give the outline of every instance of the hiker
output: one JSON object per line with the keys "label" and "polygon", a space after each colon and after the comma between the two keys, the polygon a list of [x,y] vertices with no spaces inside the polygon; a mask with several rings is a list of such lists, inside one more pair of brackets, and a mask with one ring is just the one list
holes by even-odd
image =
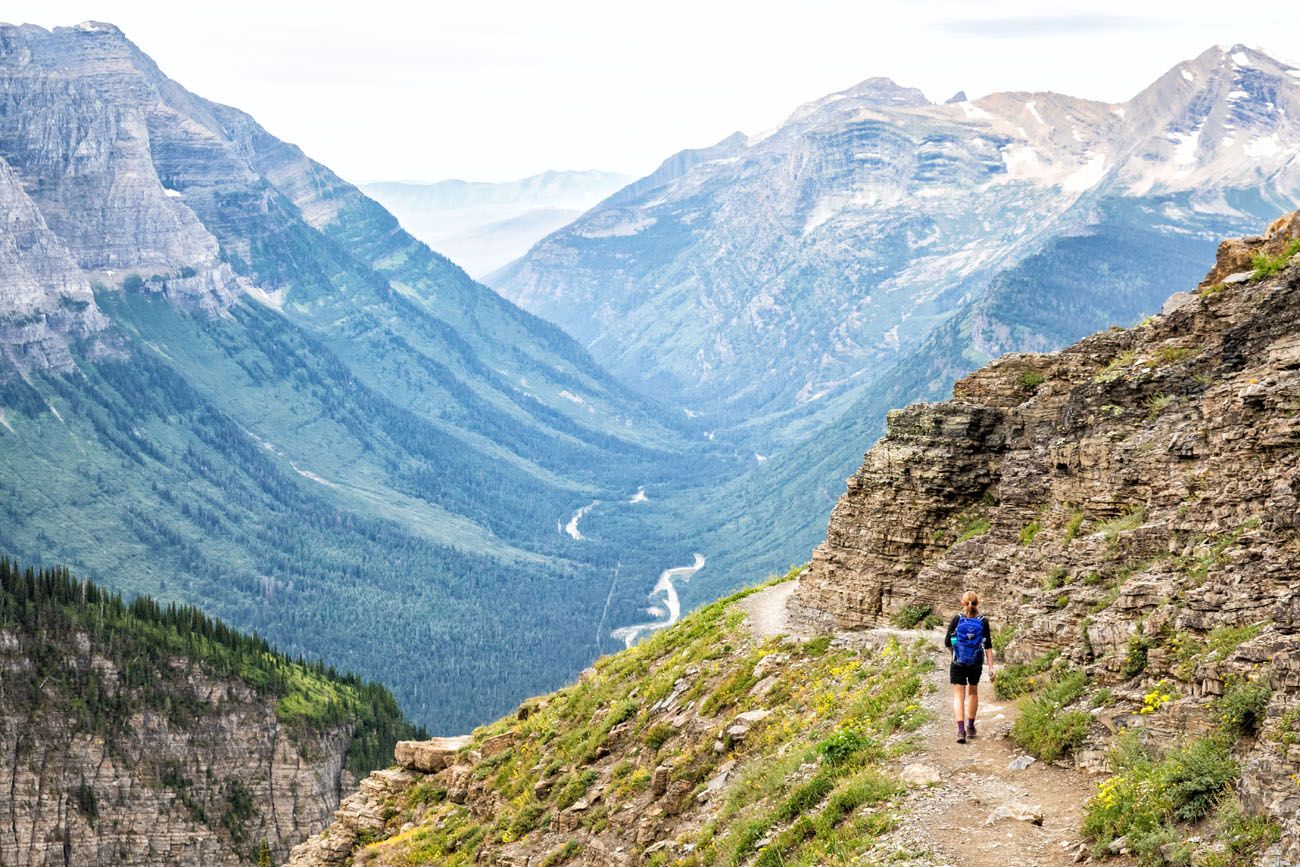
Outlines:
{"label": "hiker", "polygon": [[945,645],[951,648],[950,682],[953,688],[953,707],[957,730],[957,743],[967,743],[967,737],[976,737],[976,716],[978,708],[978,687],[985,662],[989,667],[990,682],[995,678],[991,630],[988,619],[979,614],[979,595],[974,591],[966,591],[961,598],[962,613],[954,616],[949,624],[945,638]]}

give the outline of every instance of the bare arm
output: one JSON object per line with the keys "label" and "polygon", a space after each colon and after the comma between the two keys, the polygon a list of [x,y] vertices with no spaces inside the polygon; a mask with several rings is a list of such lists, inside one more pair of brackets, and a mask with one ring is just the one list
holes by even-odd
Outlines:
{"label": "bare arm", "polygon": [[995,675],[994,664],[994,651],[992,645],[992,637],[991,628],[988,622],[987,618],[984,619],[985,629],[985,663],[988,669],[990,680],[994,679]]}

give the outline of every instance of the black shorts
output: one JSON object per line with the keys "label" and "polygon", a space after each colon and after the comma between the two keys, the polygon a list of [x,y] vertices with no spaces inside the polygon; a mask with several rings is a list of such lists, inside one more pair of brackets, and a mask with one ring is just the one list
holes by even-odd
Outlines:
{"label": "black shorts", "polygon": [[982,664],[965,665],[954,662],[950,664],[950,685],[966,685],[975,686],[979,684],[982,673]]}

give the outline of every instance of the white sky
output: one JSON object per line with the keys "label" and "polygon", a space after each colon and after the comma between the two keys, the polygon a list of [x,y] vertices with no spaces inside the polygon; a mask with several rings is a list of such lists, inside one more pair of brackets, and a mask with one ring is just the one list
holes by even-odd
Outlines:
{"label": "white sky", "polygon": [[1127,2],[1058,3],[1051,0],[666,0],[644,5],[608,0],[467,0],[460,2],[225,0],[218,4],[116,0],[4,0],[0,20],[53,27],[93,19],[117,24],[174,79],[202,96],[247,110],[275,135],[296,143],[349,180],[460,178],[503,181],[548,169],[595,168],[644,174],[677,149],[708,145],[738,129],[752,134],[777,124],[800,104],[879,74],[921,89],[936,102],[963,88],[971,98],[997,90],[1051,90],[1105,100],[1125,100],[1172,66],[1214,44],[1248,43],[1282,59],[1300,57],[1300,2],[1251,0],[1238,9],[1223,1]]}

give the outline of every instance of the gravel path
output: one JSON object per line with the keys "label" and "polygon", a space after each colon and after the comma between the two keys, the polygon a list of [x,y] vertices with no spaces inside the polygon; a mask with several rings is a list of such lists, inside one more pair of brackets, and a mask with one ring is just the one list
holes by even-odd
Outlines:
{"label": "gravel path", "polygon": [[[996,701],[987,677],[980,687],[979,736],[964,745],[956,743],[951,708],[951,689],[947,681],[947,654],[941,649],[942,631],[877,629],[841,634],[844,639],[876,644],[891,636],[909,640],[922,637],[932,641],[936,663],[923,704],[934,718],[916,733],[922,748],[900,759],[896,769],[901,775],[937,779],[931,783],[912,784],[904,801],[905,821],[881,843],[899,863],[972,867],[1053,867],[1086,862],[1090,851],[1079,833],[1083,802],[1095,789],[1097,779],[1080,771],[1035,761],[1022,771],[1008,766],[1024,756],[1008,735],[1018,713],[1014,704]],[[763,635],[789,634],[786,606],[798,583],[790,580],[742,599],[752,629]],[[1107,867],[1122,867],[1131,863],[1126,859],[1110,859]]]}

